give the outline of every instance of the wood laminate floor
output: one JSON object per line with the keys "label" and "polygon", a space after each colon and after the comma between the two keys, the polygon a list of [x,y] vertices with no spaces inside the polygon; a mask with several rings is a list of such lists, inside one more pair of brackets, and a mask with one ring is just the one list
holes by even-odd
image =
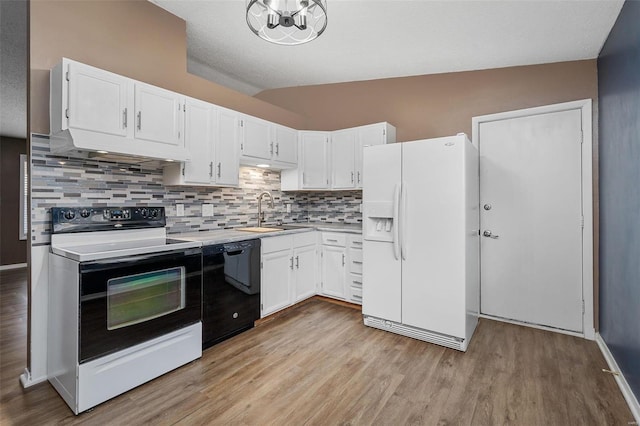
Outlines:
{"label": "wood laminate floor", "polygon": [[23,390],[17,378],[26,365],[26,275],[24,271],[2,272],[0,276],[0,347],[1,365],[0,424],[6,425],[72,424],[119,425],[153,424],[218,425],[347,425],[402,425],[406,424],[447,425],[629,425],[633,418],[612,376],[600,371],[607,366],[596,344],[579,338],[482,319],[468,350],[464,353],[366,327],[358,310],[318,300],[294,307],[282,315],[230,340],[206,350],[201,358],[76,417],[47,382]]}

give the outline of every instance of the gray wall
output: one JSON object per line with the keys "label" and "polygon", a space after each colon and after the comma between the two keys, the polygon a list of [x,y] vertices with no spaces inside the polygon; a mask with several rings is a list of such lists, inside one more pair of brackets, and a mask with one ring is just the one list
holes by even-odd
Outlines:
{"label": "gray wall", "polygon": [[20,154],[26,154],[27,147],[26,140],[0,136],[0,266],[27,263],[27,251],[26,240],[19,239],[21,217],[20,212]]}
{"label": "gray wall", "polygon": [[627,0],[598,58],[599,91],[600,197],[600,333],[607,344],[636,396],[640,400],[640,2]]}

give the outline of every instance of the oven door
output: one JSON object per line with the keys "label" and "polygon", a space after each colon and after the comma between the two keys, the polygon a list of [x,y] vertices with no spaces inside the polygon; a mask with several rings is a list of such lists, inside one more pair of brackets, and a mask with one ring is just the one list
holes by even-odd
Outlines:
{"label": "oven door", "polygon": [[189,249],[160,253],[79,263],[80,278],[79,359],[81,363],[124,349],[201,321],[202,254],[200,249]]}

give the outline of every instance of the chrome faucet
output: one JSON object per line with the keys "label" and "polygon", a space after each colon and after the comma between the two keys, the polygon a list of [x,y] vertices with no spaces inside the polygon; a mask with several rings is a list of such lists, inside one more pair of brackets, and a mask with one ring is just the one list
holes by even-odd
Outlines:
{"label": "chrome faucet", "polygon": [[259,194],[257,198],[258,202],[258,227],[261,227],[264,220],[264,213],[262,210],[262,200],[264,196],[268,196],[269,206],[270,208],[274,208],[273,197],[270,192],[266,191],[264,191]]}

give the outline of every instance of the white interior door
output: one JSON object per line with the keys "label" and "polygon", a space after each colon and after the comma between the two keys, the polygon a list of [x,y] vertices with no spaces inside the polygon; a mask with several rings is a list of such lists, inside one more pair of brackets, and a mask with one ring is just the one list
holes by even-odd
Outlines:
{"label": "white interior door", "polygon": [[481,313],[502,318],[578,332],[583,332],[582,255],[583,222],[582,201],[582,117],[580,109],[575,109],[480,123],[478,144],[480,155],[481,266]]}

